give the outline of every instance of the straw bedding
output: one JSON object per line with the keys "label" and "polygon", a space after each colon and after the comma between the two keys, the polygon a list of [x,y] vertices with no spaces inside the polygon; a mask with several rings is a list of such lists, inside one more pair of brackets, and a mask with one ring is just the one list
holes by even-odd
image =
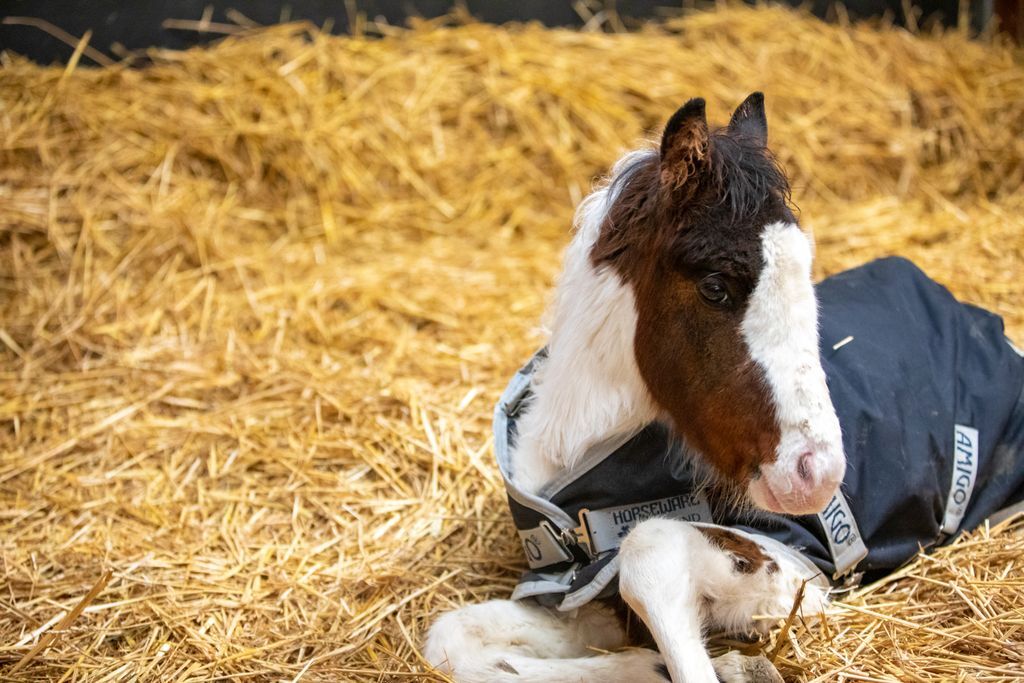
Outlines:
{"label": "straw bedding", "polygon": [[[573,206],[620,153],[642,141],[688,96],[703,95],[719,121],[752,89],[767,91],[772,144],[791,176],[804,223],[818,239],[818,276],[891,252],[909,256],[960,296],[1003,313],[1013,337],[1024,332],[1024,54],[1010,46],[969,41],[957,31],[926,37],[884,27],[825,25],[803,14],[763,9],[724,9],[618,35],[446,21],[384,31],[381,39],[331,37],[301,24],[244,32],[208,49],[153,53],[146,69],[35,66],[7,54],[0,75],[0,673],[5,680],[440,680],[423,671],[416,648],[432,615],[467,601],[507,595],[522,565],[490,454],[489,414],[505,379],[541,341],[536,328],[568,236]],[[821,626],[793,623],[765,647],[792,680],[1008,681],[1024,671],[1024,536],[1019,523],[979,533],[912,566],[899,578],[851,599]]]}

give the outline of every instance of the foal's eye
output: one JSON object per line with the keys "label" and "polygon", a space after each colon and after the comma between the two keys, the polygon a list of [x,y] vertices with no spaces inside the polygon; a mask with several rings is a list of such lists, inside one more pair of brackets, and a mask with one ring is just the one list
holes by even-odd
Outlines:
{"label": "foal's eye", "polygon": [[711,305],[717,307],[728,307],[731,303],[731,298],[729,290],[723,277],[719,274],[713,273],[700,280],[697,286],[698,291],[704,300]]}

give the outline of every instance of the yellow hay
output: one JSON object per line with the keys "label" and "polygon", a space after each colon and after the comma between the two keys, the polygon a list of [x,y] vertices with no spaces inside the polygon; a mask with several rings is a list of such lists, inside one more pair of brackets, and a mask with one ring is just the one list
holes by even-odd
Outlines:
{"label": "yellow hay", "polygon": [[[541,341],[535,330],[568,235],[573,206],[616,157],[654,130],[686,97],[702,95],[719,121],[752,89],[767,91],[772,144],[790,173],[804,222],[817,235],[819,276],[891,252],[911,257],[959,295],[1002,313],[1019,340],[1024,325],[1024,58],[1017,48],[970,41],[957,32],[921,38],[893,28],[830,26],[789,10],[736,8],[696,15],[626,35],[430,22],[377,39],[333,37],[299,24],[244,32],[208,49],[152,53],[148,68],[39,67],[8,53],[0,70],[0,679],[20,681],[255,680],[428,680],[416,650],[431,617],[465,601],[507,595],[522,565],[490,454],[489,414],[504,381]],[[1002,528],[915,563],[901,578],[853,599],[822,626],[793,624],[779,650],[779,664],[795,680],[1009,681],[1023,669],[1022,537],[1017,528]]]}

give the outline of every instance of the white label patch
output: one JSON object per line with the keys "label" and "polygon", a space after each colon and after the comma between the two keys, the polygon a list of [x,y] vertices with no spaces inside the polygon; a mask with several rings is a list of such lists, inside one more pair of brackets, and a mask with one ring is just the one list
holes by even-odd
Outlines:
{"label": "white label patch", "polygon": [[973,491],[977,474],[979,433],[975,428],[956,424],[954,432],[954,456],[952,478],[942,529],[943,533],[952,534],[958,530],[963,519]]}
{"label": "white label patch", "polygon": [[561,562],[571,560],[572,556],[560,541],[549,523],[545,521],[533,529],[518,531],[529,566],[535,569],[546,567]]}
{"label": "white label patch", "polygon": [[589,537],[591,551],[596,554],[619,547],[627,534],[642,521],[655,517],[659,517],[694,522],[712,523],[710,507],[702,494],[694,493],[674,496],[635,504],[597,510],[585,510],[580,512],[580,518],[585,531]]}
{"label": "white label patch", "polygon": [[833,578],[837,579],[853,570],[856,566],[868,553],[849,505],[842,493],[838,491],[823,511],[817,515],[824,529],[836,570]]}

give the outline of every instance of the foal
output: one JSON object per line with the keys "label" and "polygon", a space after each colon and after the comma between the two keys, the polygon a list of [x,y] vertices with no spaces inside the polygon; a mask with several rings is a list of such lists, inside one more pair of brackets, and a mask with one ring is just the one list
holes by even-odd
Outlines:
{"label": "foal", "polygon": [[[615,166],[610,183],[583,201],[557,289],[549,345],[517,379],[499,407],[497,449],[512,506],[536,509],[571,479],[653,424],[666,426],[688,452],[677,459],[695,462],[730,503],[791,515],[819,513],[835,495],[845,467],[841,435],[819,358],[816,300],[811,278],[812,246],[788,206],[788,183],[766,148],[767,129],[761,93],[753,93],[736,109],[727,127],[709,130],[703,99],[690,100],[667,121],[659,150],[631,152]],[[431,628],[424,651],[430,662],[460,681],[673,681],[677,683],[752,680],[738,654],[711,660],[701,636],[708,629],[747,633],[765,628],[756,615],[787,615],[799,590],[817,572],[784,546],[752,534],[684,520],[707,519],[697,509],[666,498],[654,509],[615,513],[621,542],[607,520],[581,510],[579,537],[570,539],[546,522],[521,536],[535,568],[557,566],[582,547],[601,569],[582,583],[574,568],[555,611],[532,600],[494,600],[443,615]],[[620,598],[644,623],[658,649],[616,650],[628,644],[615,610],[593,598],[606,596],[617,575]],[[826,587],[813,581],[803,590],[803,610],[814,614],[826,604]],[[516,597],[539,596],[559,583],[556,574],[540,572]]]}

